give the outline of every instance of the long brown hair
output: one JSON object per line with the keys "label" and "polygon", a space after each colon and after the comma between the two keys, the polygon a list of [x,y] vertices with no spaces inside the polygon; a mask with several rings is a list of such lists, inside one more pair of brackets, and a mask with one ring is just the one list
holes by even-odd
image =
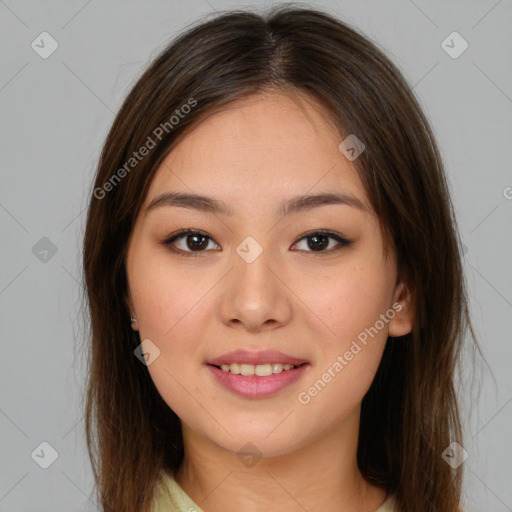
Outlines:
{"label": "long brown hair", "polygon": [[283,4],[264,16],[248,11],[229,11],[189,28],[167,46],[140,77],[122,105],[105,140],[91,193],[83,247],[84,279],[91,325],[85,417],[87,443],[101,505],[105,511],[139,512],[149,510],[159,472],[164,468],[174,473],[184,456],[180,420],[160,396],[145,367],[133,353],[142,340],[131,328],[126,299],[128,293],[125,260],[130,234],[154,173],[176,142],[210,111],[236,98],[274,88],[290,92],[303,91],[328,108],[343,140],[349,134],[355,134],[367,147],[354,163],[382,227],[386,248],[396,251],[399,277],[412,290],[415,301],[415,322],[411,334],[388,340],[378,372],[362,403],[358,457],[359,469],[367,480],[395,494],[401,509],[408,512],[455,512],[461,498],[462,466],[452,469],[440,455],[454,441],[463,446],[461,423],[454,383],[465,333],[470,330],[472,347],[478,347],[469,317],[458,230],[440,155],[427,120],[405,79],[380,49],[357,30],[324,12]]}

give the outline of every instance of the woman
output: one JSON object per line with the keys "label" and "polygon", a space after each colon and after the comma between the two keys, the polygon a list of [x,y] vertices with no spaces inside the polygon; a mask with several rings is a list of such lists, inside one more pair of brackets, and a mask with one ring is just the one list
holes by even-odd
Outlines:
{"label": "woman", "polygon": [[456,222],[439,153],[430,127],[402,74],[372,42],[344,23],[321,11],[283,6],[264,16],[236,10],[188,29],[155,59],[127,96],[106,139],[94,183],[84,241],[84,271],[92,326],[90,372],[86,409],[87,442],[104,511],[225,510],[291,510],[455,512],[459,509],[462,475],[462,448],[462,434],[453,378],[466,328],[473,334],[468,313]]}

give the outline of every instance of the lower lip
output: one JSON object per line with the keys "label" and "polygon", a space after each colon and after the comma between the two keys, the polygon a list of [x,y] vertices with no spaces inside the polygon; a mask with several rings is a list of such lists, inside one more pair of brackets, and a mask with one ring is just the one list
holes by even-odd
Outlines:
{"label": "lower lip", "polygon": [[286,370],[279,373],[261,377],[257,376],[245,376],[239,375],[229,372],[224,372],[223,370],[212,365],[207,365],[209,369],[216,379],[221,384],[228,390],[236,394],[245,398],[264,398],[272,395],[301,378],[310,364],[306,363],[291,370]]}

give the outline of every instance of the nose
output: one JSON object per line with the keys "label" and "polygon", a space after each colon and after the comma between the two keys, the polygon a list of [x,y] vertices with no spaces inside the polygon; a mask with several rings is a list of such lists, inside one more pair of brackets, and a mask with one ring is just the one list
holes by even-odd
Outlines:
{"label": "nose", "polygon": [[219,307],[219,314],[223,323],[233,328],[240,328],[250,332],[256,332],[276,329],[289,323],[292,316],[292,300],[293,294],[287,286],[283,270],[276,263],[275,256],[269,251],[264,250],[255,260],[250,263],[236,253],[234,257],[234,267],[223,282]]}

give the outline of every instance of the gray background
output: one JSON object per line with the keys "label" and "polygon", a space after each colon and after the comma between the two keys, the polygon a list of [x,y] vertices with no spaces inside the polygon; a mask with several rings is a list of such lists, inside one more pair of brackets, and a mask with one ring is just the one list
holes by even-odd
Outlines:
{"label": "gray background", "polygon": [[[160,1],[87,1],[49,2],[0,0],[1,65],[0,70],[0,153],[1,157],[0,222],[2,235],[0,277],[0,321],[2,356],[0,360],[0,512],[96,510],[92,497],[93,479],[84,443],[82,393],[85,374],[82,347],[84,326],[80,314],[81,280],[80,253],[88,194],[103,139],[125,95],[145,66],[177,32],[200,16],[226,8],[267,7],[271,2],[237,3],[220,0]],[[325,9],[361,29],[387,52],[414,88],[435,131],[446,167],[465,250],[465,265],[474,323],[490,369],[481,364],[474,368],[469,358],[462,396],[466,405],[465,507],[467,511],[512,511],[512,413],[511,344],[512,292],[512,187],[511,157],[512,119],[512,0],[452,1],[437,0],[349,1],[311,1],[309,5]],[[59,43],[56,51],[44,60],[30,45],[45,30]],[[450,57],[440,44],[455,30],[470,44],[458,58]],[[47,470],[36,463],[51,454],[42,442],[48,442],[59,455]]]}

